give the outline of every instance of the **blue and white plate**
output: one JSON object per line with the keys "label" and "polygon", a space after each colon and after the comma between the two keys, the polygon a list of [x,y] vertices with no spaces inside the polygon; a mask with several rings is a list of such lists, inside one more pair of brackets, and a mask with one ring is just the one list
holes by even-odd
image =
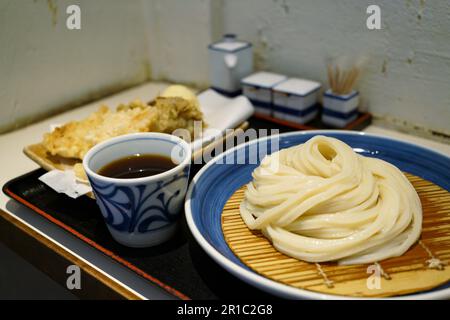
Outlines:
{"label": "blue and white plate", "polygon": [[[221,227],[221,213],[226,202],[237,189],[251,180],[251,174],[264,156],[278,150],[303,143],[317,134],[338,138],[353,147],[355,151],[363,155],[383,159],[395,165],[402,170],[421,177],[434,183],[445,189],[450,191],[450,157],[427,148],[382,136],[358,132],[344,131],[324,130],[322,131],[307,131],[290,133],[258,139],[231,149],[215,158],[202,168],[194,178],[187,193],[185,207],[186,216],[189,227],[195,238],[205,251],[219,264],[237,277],[252,285],[275,295],[288,298],[311,299],[325,299],[348,298],[325,294],[299,289],[273,281],[260,275],[253,271],[240,261],[229,248],[224,238]],[[431,299],[450,298],[450,282],[430,291],[404,296],[397,298]],[[253,164],[249,164],[250,157],[255,156],[255,151],[258,157]],[[235,164],[227,164],[232,157]]]}

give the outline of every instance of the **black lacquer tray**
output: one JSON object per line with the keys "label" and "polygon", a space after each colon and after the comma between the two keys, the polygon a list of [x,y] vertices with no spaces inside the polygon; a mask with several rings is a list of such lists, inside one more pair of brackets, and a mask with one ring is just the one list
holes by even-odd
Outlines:
{"label": "black lacquer tray", "polygon": [[[180,223],[180,230],[172,240],[162,245],[146,249],[136,249],[123,246],[114,241],[108,231],[95,201],[85,196],[77,199],[73,199],[54,191],[37,179],[45,172],[42,168],[8,181],[3,187],[3,192],[65,230],[141,276],[148,281],[165,289],[169,297],[176,297],[182,299],[235,299],[244,298],[261,299],[274,297],[248,285],[234,277],[215,263],[200,247],[192,236],[188,228],[183,214]],[[278,128],[280,132],[293,131],[288,127],[281,127],[273,123],[259,119],[250,118],[250,127],[257,129],[262,128]],[[201,165],[192,165],[190,179],[199,171]]]}
{"label": "black lacquer tray", "polygon": [[207,256],[194,240],[188,229],[183,215],[176,237],[162,245],[147,249],[136,249],[123,246],[114,241],[107,229],[102,216],[94,200],[84,196],[77,199],[72,199],[56,192],[37,179],[46,171],[39,169],[26,174],[8,182],[2,189],[5,193],[34,211],[125,266],[145,279],[167,290],[168,297],[173,296],[183,299],[211,299],[224,298],[269,297],[264,293],[247,285],[228,273]]}

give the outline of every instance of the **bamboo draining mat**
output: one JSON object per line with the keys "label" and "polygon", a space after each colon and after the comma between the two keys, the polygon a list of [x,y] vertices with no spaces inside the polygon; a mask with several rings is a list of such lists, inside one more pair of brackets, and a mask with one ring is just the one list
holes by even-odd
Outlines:
{"label": "bamboo draining mat", "polygon": [[[381,261],[373,265],[368,274],[368,265],[339,266],[334,263],[323,263],[317,264],[300,261],[289,257],[277,251],[265,237],[258,231],[250,231],[241,218],[239,211],[239,205],[244,197],[245,186],[237,190],[227,202],[224,207],[222,215],[222,228],[226,242],[238,258],[245,264],[256,272],[272,280],[294,287],[323,293],[361,297],[386,297],[413,293],[428,290],[450,281],[450,268],[448,264],[450,260],[450,193],[436,185],[413,175],[406,174],[419,194],[423,209],[423,225],[421,239],[402,256]],[[378,270],[380,277],[378,287],[374,273],[374,269]]]}

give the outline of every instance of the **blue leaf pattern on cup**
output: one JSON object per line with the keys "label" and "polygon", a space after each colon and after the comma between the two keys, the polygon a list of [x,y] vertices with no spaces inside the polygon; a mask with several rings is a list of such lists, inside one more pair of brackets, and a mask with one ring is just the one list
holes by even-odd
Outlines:
{"label": "blue leaf pattern on cup", "polygon": [[[175,212],[171,206],[172,201],[181,194],[183,194],[185,190],[176,189],[169,193],[167,188],[174,188],[175,183],[188,179],[189,167],[182,172],[166,181],[162,180],[157,182],[156,184],[131,186],[123,186],[112,184],[103,184],[93,179],[89,179],[93,189],[97,202],[106,221],[109,226],[119,231],[132,233],[133,232],[145,233],[157,230],[165,227],[176,220],[179,212]],[[187,183],[177,183],[181,188],[186,187]]]}

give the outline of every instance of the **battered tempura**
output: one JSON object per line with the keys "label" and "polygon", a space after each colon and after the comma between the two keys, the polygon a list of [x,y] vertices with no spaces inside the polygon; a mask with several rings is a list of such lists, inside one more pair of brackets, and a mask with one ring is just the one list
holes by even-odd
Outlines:
{"label": "battered tempura", "polygon": [[125,105],[119,105],[115,111],[111,111],[108,107],[104,106],[83,120],[79,121],[72,121],[44,135],[43,144],[50,154],[70,158],[76,158],[81,160],[87,151],[96,144],[107,139],[124,134],[139,132],[158,132],[171,133],[175,130],[181,128],[187,129],[193,136],[194,121],[202,121],[203,117],[196,98],[191,92],[192,97],[186,93],[186,89],[180,90],[179,85],[176,91],[170,87],[149,105],[137,100]]}

